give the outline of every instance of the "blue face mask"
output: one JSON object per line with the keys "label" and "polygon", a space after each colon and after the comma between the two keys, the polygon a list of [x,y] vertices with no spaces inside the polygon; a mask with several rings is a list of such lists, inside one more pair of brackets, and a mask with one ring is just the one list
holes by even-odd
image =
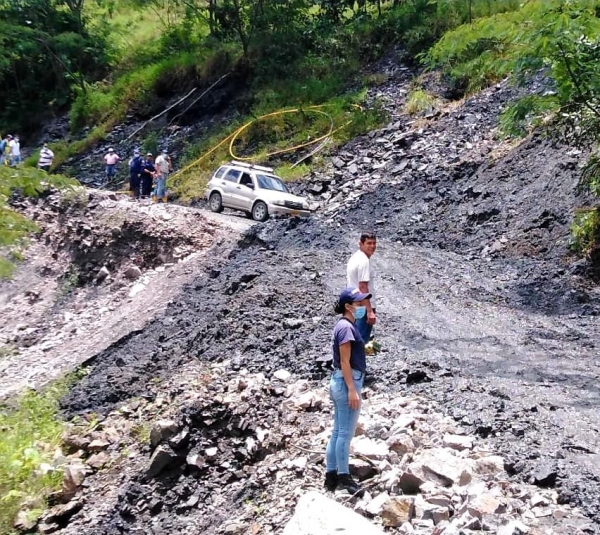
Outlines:
{"label": "blue face mask", "polygon": [[366,313],[366,307],[364,306],[359,306],[354,309],[353,314],[355,319],[360,319],[365,317]]}

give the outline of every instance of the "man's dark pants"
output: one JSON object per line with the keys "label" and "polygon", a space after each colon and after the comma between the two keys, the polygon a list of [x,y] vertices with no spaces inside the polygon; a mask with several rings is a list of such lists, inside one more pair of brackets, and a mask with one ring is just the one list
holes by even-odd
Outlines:
{"label": "man's dark pants", "polygon": [[139,174],[135,173],[130,175],[130,189],[133,193],[133,197],[137,199],[140,198],[140,194],[141,178]]}

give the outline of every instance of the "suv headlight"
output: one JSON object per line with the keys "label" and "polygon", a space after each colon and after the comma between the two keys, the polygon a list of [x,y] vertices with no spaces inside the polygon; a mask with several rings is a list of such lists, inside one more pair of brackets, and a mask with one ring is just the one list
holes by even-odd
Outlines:
{"label": "suv headlight", "polygon": [[283,200],[274,200],[272,203],[277,206],[285,206],[285,201]]}

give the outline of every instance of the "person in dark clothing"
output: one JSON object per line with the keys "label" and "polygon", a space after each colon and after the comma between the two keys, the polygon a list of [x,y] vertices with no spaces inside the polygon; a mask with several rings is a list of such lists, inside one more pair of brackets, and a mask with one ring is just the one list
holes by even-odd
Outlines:
{"label": "person in dark clothing", "polygon": [[141,194],[142,198],[148,198],[151,196],[153,180],[156,173],[156,169],[154,164],[153,155],[149,152],[143,162],[142,168],[141,183]]}
{"label": "person in dark clothing", "polygon": [[143,165],[144,161],[141,156],[139,151],[134,151],[134,157],[129,161],[130,181],[130,189],[132,197],[139,200],[141,193],[140,187],[141,185],[141,176],[143,169]]}

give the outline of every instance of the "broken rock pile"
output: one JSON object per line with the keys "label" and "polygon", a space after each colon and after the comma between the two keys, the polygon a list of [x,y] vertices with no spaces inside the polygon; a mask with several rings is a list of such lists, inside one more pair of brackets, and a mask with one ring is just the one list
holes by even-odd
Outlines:
{"label": "broken rock pile", "polygon": [[[126,405],[108,415],[97,430],[82,436],[76,463],[87,482],[72,499],[72,507],[61,506],[62,521],[58,524],[50,512],[51,531],[67,533],[119,533],[126,527],[136,533],[180,532],[213,534],[280,533],[291,518],[296,502],[309,491],[323,494],[324,450],[329,436],[332,410],[325,384],[296,379],[284,369],[269,376],[241,371],[231,378],[226,363],[215,369],[180,375],[164,388],[170,393],[151,403],[142,402]],[[361,481],[366,493],[360,498],[337,492],[328,496],[369,520],[375,529],[408,535],[472,535],[483,532],[505,535],[549,535],[594,533],[592,525],[578,510],[559,502],[555,491],[517,482],[506,472],[504,459],[491,451],[483,439],[467,435],[454,420],[439,413],[433,403],[420,397],[404,397],[365,388],[362,414],[352,448],[351,471]],[[148,436],[141,445],[131,439],[136,420],[147,420]],[[285,535],[304,535],[299,526],[309,525],[295,517]],[[316,512],[314,508],[300,507],[297,514],[308,511]]]}

